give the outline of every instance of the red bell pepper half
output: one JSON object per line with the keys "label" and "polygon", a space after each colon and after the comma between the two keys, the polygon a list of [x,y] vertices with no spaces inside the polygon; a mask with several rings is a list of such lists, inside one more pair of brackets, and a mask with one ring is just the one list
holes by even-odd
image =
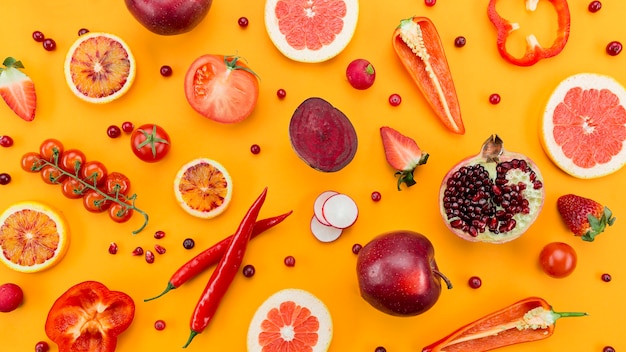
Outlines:
{"label": "red bell pepper half", "polygon": [[[490,0],[488,7],[488,16],[490,20],[497,29],[497,47],[500,54],[506,61],[519,66],[530,66],[545,58],[549,58],[557,55],[563,50],[568,40],[570,32],[570,13],[567,0],[549,0],[556,10],[558,18],[558,26],[555,40],[549,48],[543,48],[533,34],[527,36],[526,53],[521,57],[514,57],[507,49],[507,41],[511,33],[519,28],[519,24],[511,22],[504,18],[497,12],[496,7],[497,0]],[[539,0],[525,0],[527,11],[535,11]]]}
{"label": "red bell pepper half", "polygon": [[101,283],[94,281],[85,281],[70,288],[57,299],[49,311],[45,325],[45,332],[50,339],[57,344],[60,352],[113,352],[116,348],[118,335],[125,331],[130,325],[134,319],[135,305],[131,297],[124,293],[110,290]]}

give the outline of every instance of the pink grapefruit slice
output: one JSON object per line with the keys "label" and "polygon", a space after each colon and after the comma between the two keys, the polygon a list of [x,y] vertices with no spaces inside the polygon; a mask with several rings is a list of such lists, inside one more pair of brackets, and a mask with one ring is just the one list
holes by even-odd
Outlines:
{"label": "pink grapefruit slice", "polygon": [[247,341],[248,352],[323,352],[328,350],[332,337],[333,328],[330,314],[324,303],[318,298],[309,292],[301,289],[289,288],[278,291],[261,304],[251,321],[248,332]]}
{"label": "pink grapefruit slice", "polygon": [[313,63],[326,61],[334,57],[343,51],[352,39],[358,20],[359,5],[357,0],[266,0],[265,9],[265,21],[266,29],[271,40],[279,51],[287,57],[295,61]]}
{"label": "pink grapefruit slice", "polygon": [[581,73],[569,77],[560,83],[551,95],[545,110],[540,128],[540,138],[545,152],[556,165],[565,172],[575,177],[585,179],[601,177],[616,172],[626,163],[626,147],[623,143],[626,139],[626,91],[620,83],[608,76],[590,73]]}

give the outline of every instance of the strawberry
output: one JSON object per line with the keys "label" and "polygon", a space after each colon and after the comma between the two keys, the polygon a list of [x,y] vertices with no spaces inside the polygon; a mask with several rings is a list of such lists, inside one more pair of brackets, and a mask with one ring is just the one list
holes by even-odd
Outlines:
{"label": "strawberry", "polygon": [[18,69],[24,68],[23,64],[11,57],[7,57],[2,64],[6,67],[0,67],[0,95],[12,110],[20,117],[26,121],[31,121],[35,118],[36,100],[36,96],[34,84],[30,77]]}
{"label": "strawberry", "polygon": [[594,200],[571,194],[567,194],[558,198],[557,203],[557,209],[569,229],[577,236],[581,236],[583,240],[590,242],[594,240],[596,236],[604,231],[607,225],[611,226],[615,221],[611,211],[606,207]]}
{"label": "strawberry", "polygon": [[397,185],[398,191],[403,182],[409,187],[416,184],[413,173],[416,167],[426,163],[429,156],[429,154],[422,151],[414,140],[404,135],[390,127],[385,126],[380,128],[383,145],[387,162],[395,169],[398,170],[395,175],[399,176]]}

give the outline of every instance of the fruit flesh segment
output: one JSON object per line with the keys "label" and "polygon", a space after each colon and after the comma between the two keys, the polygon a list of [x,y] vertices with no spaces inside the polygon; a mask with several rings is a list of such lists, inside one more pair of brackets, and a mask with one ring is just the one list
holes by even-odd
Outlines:
{"label": "fruit flesh segment", "polygon": [[275,351],[286,352],[300,352],[313,351],[313,347],[318,343],[318,331],[320,327],[318,319],[312,315],[310,310],[297,304],[292,301],[281,302],[279,308],[274,308],[269,311],[266,318],[261,325],[262,332],[260,333],[258,338],[263,352],[271,352]]}
{"label": "fruit flesh segment", "polygon": [[275,13],[278,23],[280,32],[284,35],[288,44],[295,49],[300,50],[308,49],[311,50],[319,50],[323,47],[332,43],[337,35],[342,31],[344,24],[343,18],[347,15],[347,10],[345,2],[341,1],[333,1],[279,0],[276,6]]}
{"label": "fruit flesh segment", "polygon": [[59,236],[56,224],[51,218],[40,212],[26,210],[22,210],[11,215],[0,229],[3,235],[0,245],[3,249],[3,254],[8,260],[21,266],[31,266],[43,263],[53,257],[59,245]]}
{"label": "fruit flesh segment", "polygon": [[222,172],[213,166],[207,163],[202,163],[191,167],[183,174],[179,188],[185,202],[188,206],[196,210],[204,212],[208,212],[221,206],[224,202],[227,195],[228,187],[228,183]]}

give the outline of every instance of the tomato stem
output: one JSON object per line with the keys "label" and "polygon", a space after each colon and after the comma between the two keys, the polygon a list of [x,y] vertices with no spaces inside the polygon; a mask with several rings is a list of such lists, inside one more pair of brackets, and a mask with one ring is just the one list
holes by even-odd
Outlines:
{"label": "tomato stem", "polygon": [[237,63],[240,59],[240,57],[235,55],[231,55],[229,56],[224,56],[224,62],[228,69],[231,70],[242,70],[252,74],[260,80],[260,78],[254,71],[249,68],[245,66],[237,65]]}

